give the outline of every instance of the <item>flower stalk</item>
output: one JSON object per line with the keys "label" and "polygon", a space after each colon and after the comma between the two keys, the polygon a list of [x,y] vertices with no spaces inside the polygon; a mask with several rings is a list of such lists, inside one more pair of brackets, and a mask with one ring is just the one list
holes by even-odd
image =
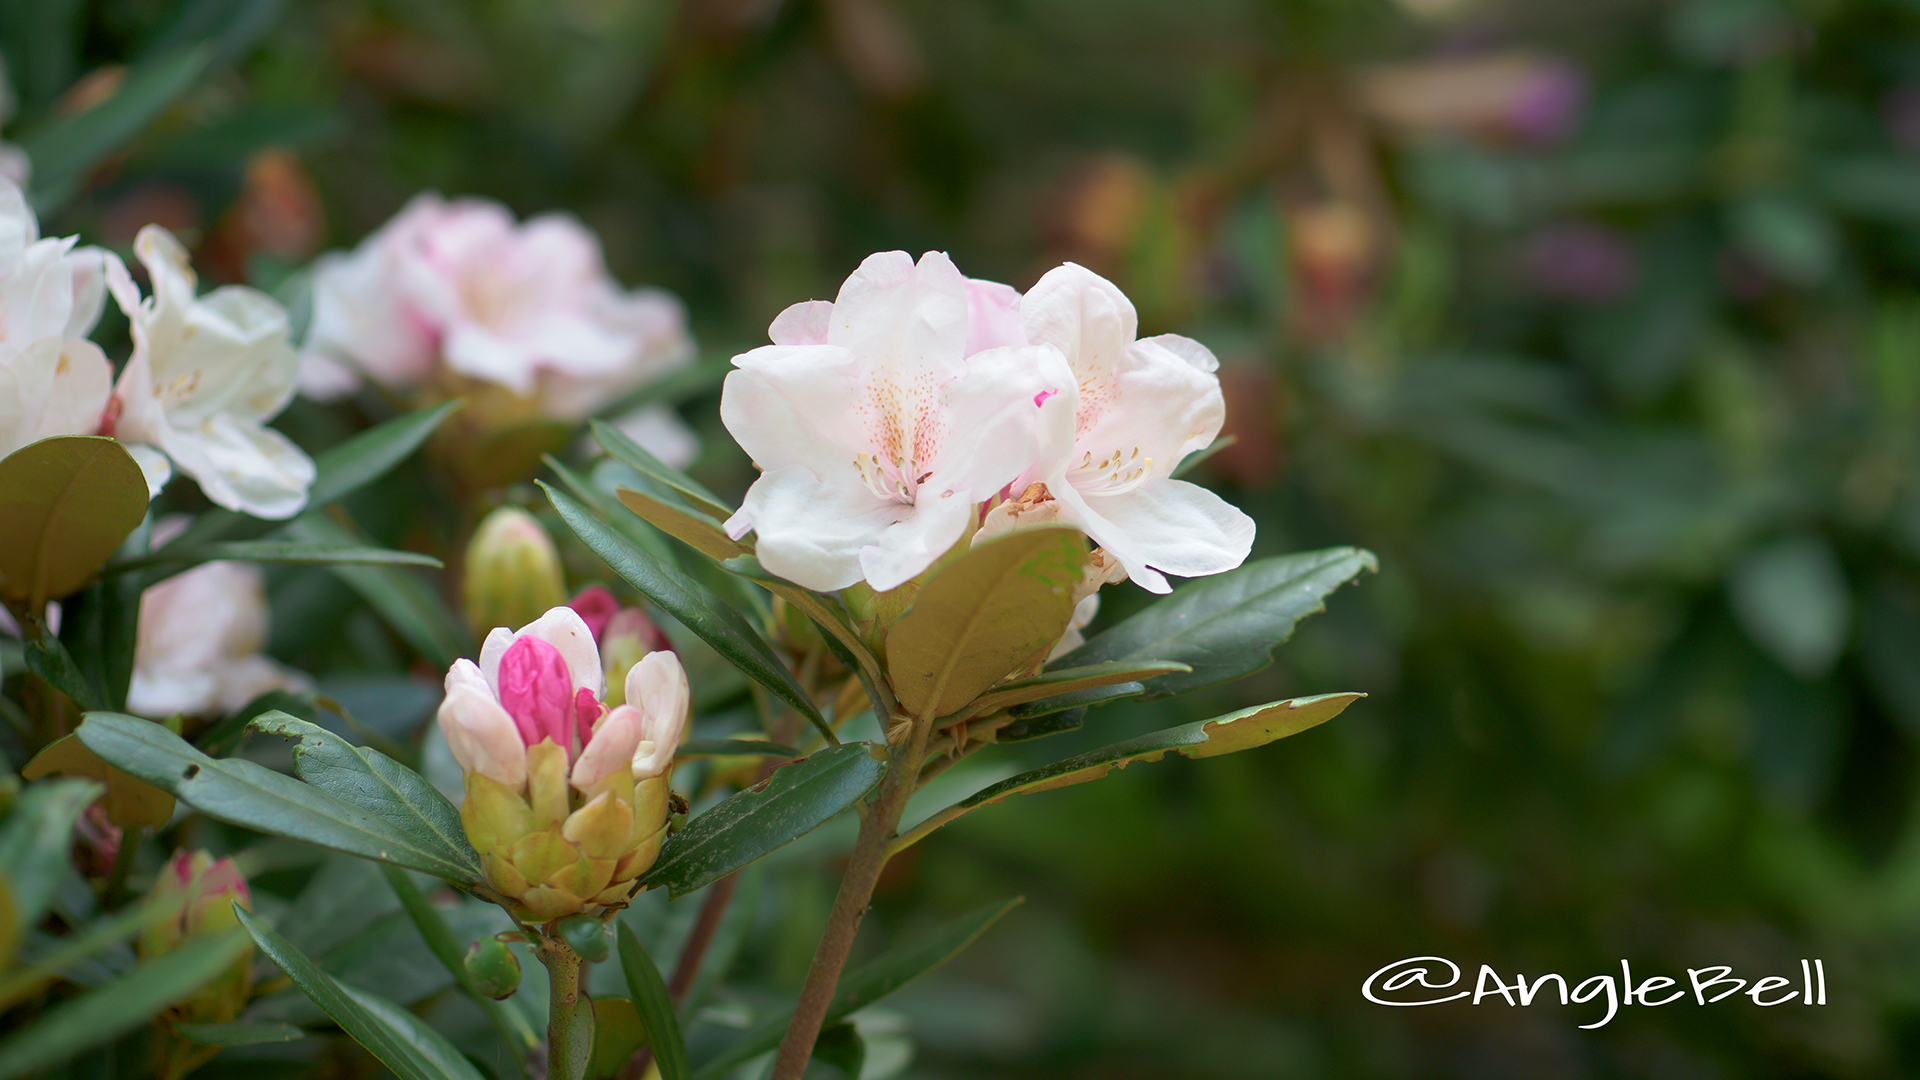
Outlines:
{"label": "flower stalk", "polygon": [[593,1011],[582,991],[587,966],[568,944],[557,936],[542,933],[536,940],[536,954],[549,973],[548,1080],[584,1080],[591,1060],[594,1037]]}

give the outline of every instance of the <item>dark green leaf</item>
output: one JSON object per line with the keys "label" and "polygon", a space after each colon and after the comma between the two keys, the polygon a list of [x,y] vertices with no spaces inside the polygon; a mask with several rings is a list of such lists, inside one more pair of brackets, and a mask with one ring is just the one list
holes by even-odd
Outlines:
{"label": "dark green leaf", "polygon": [[147,516],[148,488],[138,465],[123,446],[111,438],[74,435],[39,440],[0,460],[0,567],[0,593],[25,603],[28,610],[39,612],[47,600],[60,598],[80,588]]}
{"label": "dark green leaf", "polygon": [[1012,716],[1020,718],[1033,718],[1143,694],[1147,686],[1140,682],[1122,682],[1087,688],[1029,702],[1015,707],[1009,711]]}
{"label": "dark green leaf", "polygon": [[[412,572],[398,567],[371,565],[340,565],[329,568],[383,617],[417,654],[437,668],[450,667],[454,660],[473,652],[465,623],[453,613],[442,596]],[[287,531],[298,539],[317,543],[358,544],[362,539],[331,518],[309,513],[291,524]]]}
{"label": "dark green leaf", "polygon": [[[868,1006],[950,959],[1023,900],[1018,897],[985,906],[952,920],[921,939],[892,950],[842,977],[824,1021],[830,1024]],[[780,1017],[755,1027],[739,1042],[701,1066],[692,1080],[719,1080],[744,1063],[777,1046],[788,1025],[788,1018]]]}
{"label": "dark green leaf", "polygon": [[866,1046],[855,1025],[843,1020],[824,1026],[817,1039],[810,1060],[837,1067],[846,1080],[859,1080],[866,1061]]}
{"label": "dark green leaf", "polygon": [[906,848],[938,828],[979,807],[996,803],[1014,794],[1039,792],[1096,780],[1135,761],[1158,761],[1170,751],[1192,758],[1212,757],[1256,747],[1308,729],[1335,717],[1362,694],[1338,693],[1266,704],[1156,732],[1059,761],[996,783],[933,815],[902,834],[890,848],[893,852]]}
{"label": "dark green leaf", "polygon": [[693,819],[673,837],[662,856],[643,879],[649,887],[665,885],[674,898],[704,886],[761,857],[832,819],[870,791],[885,771],[885,765],[872,756],[868,744],[856,743],[830,747],[776,769],[769,778],[724,800]]}
{"label": "dark green leaf", "polygon": [[1085,557],[1084,541],[1077,527],[1044,527],[1013,531],[969,550],[937,572],[920,590],[910,609],[888,633],[885,647],[887,670],[901,706],[915,716],[929,719],[957,712],[1011,672],[1035,666],[1066,630],[1074,605],[1071,590],[1080,577]]}
{"label": "dark green leaf", "polygon": [[106,761],[169,792],[210,817],[259,831],[288,837],[357,856],[420,870],[458,883],[471,884],[480,881],[479,861],[462,836],[459,846],[442,841],[439,832],[431,827],[406,828],[319,788],[245,760],[210,758],[156,723],[117,713],[89,713],[78,732],[81,741]]}
{"label": "dark green leaf", "polygon": [[622,486],[615,493],[620,502],[630,511],[660,530],[716,561],[725,561],[750,553],[753,548],[729,537],[718,521],[695,509],[678,506],[645,492]]}
{"label": "dark green leaf", "polygon": [[39,215],[44,219],[76,192],[90,168],[131,141],[163,110],[198,79],[213,55],[207,46],[198,45],[169,52],[133,66],[112,96],[82,113],[55,116],[24,133],[18,141],[33,163],[32,202]]}
{"label": "dark green leaf", "polygon": [[61,874],[69,867],[73,826],[84,809],[104,792],[104,786],[86,779],[61,779],[33,783],[18,795],[7,817],[0,824],[0,868],[11,891],[14,915],[21,931],[37,924],[45,911]]}
{"label": "dark green leaf", "polygon": [[591,1002],[594,1013],[594,1038],[593,1056],[588,1075],[591,1080],[614,1080],[633,1055],[646,1045],[646,1030],[632,1001],[617,997],[597,997]]}
{"label": "dark green leaf", "polygon": [[237,931],[192,939],[173,951],[141,965],[121,978],[50,1009],[0,1044],[0,1080],[7,1080],[73,1058],[79,1051],[111,1040],[147,1022],[162,1009],[196,991],[223,972],[248,951],[247,936]]}
{"label": "dark green leaf", "polygon": [[[0,1011],[4,1011],[29,994],[36,991],[57,977],[62,977],[91,957],[137,933],[145,921],[146,913],[140,905],[130,905],[111,917],[93,921],[71,935],[57,939],[57,944],[30,958],[22,958],[0,977]],[[4,892],[4,882],[0,880],[0,892]]]}
{"label": "dark green leaf", "polygon": [[289,1042],[304,1038],[306,1034],[299,1028],[289,1024],[240,1021],[219,1023],[177,1024],[174,1028],[175,1032],[192,1041],[208,1045],[239,1046]]}
{"label": "dark green leaf", "polygon": [[705,740],[688,740],[681,743],[674,754],[676,759],[708,756],[761,755],[795,758],[801,757],[801,751],[793,747],[767,741],[746,739],[709,739]]}
{"label": "dark green leaf", "polygon": [[483,1080],[481,1074],[446,1038],[411,1013],[383,999],[339,983],[252,914],[235,907],[243,925],[268,957],[346,1032],[403,1080]]}
{"label": "dark green leaf", "polygon": [[1083,725],[1086,713],[1085,706],[1033,717],[1017,719],[998,730],[996,737],[997,743],[1011,743],[1033,740],[1080,729]]}
{"label": "dark green leaf", "polygon": [[1346,547],[1272,557],[1247,564],[1239,569],[1182,586],[1171,595],[1101,633],[1057,662],[1064,667],[1118,661],[1173,660],[1191,665],[1193,671],[1160,676],[1146,689],[1145,701],[1183,693],[1244,676],[1269,665],[1274,649],[1288,638],[1299,620],[1324,609],[1324,597],[1363,571],[1378,569],[1375,557],[1363,549]]}
{"label": "dark green leaf", "polygon": [[85,710],[97,708],[101,705],[98,695],[104,691],[88,681],[72,655],[58,638],[47,632],[29,637],[24,646],[24,656],[28,669],[62,692],[73,698]]}
{"label": "dark green leaf", "polygon": [[489,1017],[516,1060],[524,1064],[528,1051],[538,1044],[539,1037],[526,1023],[520,1011],[480,992],[464,962],[465,948],[457,939],[445,919],[405,871],[392,865],[380,864],[379,868],[434,956]]}
{"label": "dark green leaf", "polygon": [[677,566],[672,545],[660,531],[624,509],[618,500],[600,487],[567,467],[556,458],[549,456],[546,464],[575,495],[617,531],[662,564],[671,567]]}
{"label": "dark green leaf", "polygon": [[384,820],[412,841],[413,845],[445,861],[471,869],[471,881],[480,873],[479,859],[465,835],[458,810],[425,778],[373,748],[357,747],[324,728],[276,710],[254,718],[250,725],[257,730],[298,740],[293,749],[295,769],[302,780]]}
{"label": "dark green leaf", "polygon": [[612,457],[685,497],[694,509],[710,514],[717,521],[724,521],[735,512],[704,487],[679,470],[665,464],[611,424],[596,419],[591,422],[592,434],[596,440]]}
{"label": "dark green leaf", "polygon": [[806,717],[829,742],[839,741],[786,665],[738,612],[701,585],[655,560],[571,497],[542,482],[542,486],[566,523],[610,568],[717,650],[729,662]]}
{"label": "dark green leaf", "polygon": [[647,1033],[662,1080],[688,1080],[692,1073],[689,1057],[668,990],[657,967],[627,924],[622,920],[618,925],[618,950],[620,963],[636,1010]]}
{"label": "dark green leaf", "polygon": [[108,572],[119,572],[151,566],[174,564],[196,564],[215,560],[300,565],[339,565],[350,564],[444,566],[439,559],[423,554],[356,544],[286,541],[228,541],[183,548],[171,545],[162,552],[109,565]]}

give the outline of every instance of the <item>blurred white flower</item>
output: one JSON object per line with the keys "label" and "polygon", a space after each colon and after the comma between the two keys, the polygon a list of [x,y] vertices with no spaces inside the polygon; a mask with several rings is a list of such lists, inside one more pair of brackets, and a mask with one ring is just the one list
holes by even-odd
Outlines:
{"label": "blurred white flower", "polygon": [[[27,186],[31,173],[31,163],[24,149],[13,143],[0,141],[0,178],[22,188]],[[11,120],[17,108],[17,99],[9,78],[4,60],[0,60],[0,127]]]}
{"label": "blurred white flower", "polygon": [[[273,689],[302,690],[311,686],[307,677],[260,654],[268,637],[268,611],[262,571],[251,563],[209,562],[180,573],[145,590],[141,596],[133,674],[127,700],[127,711],[152,718],[232,712],[261,694]],[[161,522],[154,532],[157,544],[177,534],[188,521],[182,517]]]}
{"label": "blurred white flower", "polygon": [[[1006,320],[993,318],[1009,291],[974,289],[945,254],[928,252],[918,263],[899,251],[872,255],[845,281],[835,302],[798,304],[782,313],[769,330],[774,343],[735,357],[722,394],[721,419],[762,472],[727,528],[735,536],[757,532],[757,557],[767,570],[809,588],[832,591],[865,579],[875,590],[889,590],[918,575],[962,537],[978,504],[993,498],[1036,459],[1036,428],[1043,415],[1060,411],[1071,425],[1071,405],[1051,404],[1074,377],[1055,348],[1007,343]],[[995,346],[968,355],[973,342]]]}
{"label": "blurred white flower", "polygon": [[67,434],[92,434],[99,428],[112,382],[112,367],[99,349],[85,339],[102,311],[104,294],[101,251],[90,248],[74,249],[75,239],[40,239],[36,221],[18,186],[0,178],[0,458],[40,439]]}
{"label": "blurred white flower", "polygon": [[447,200],[423,193],[351,253],[334,253],[320,260],[314,276],[314,313],[301,371],[301,391],[323,401],[353,393],[364,377],[395,389],[433,388],[447,394],[463,393],[472,382],[496,386],[530,405],[533,416],[581,420],[693,358],[680,301],[662,290],[625,290],[608,275],[597,239],[571,216],[549,213],[520,224],[498,203],[475,199]]}
{"label": "blurred white flower", "polygon": [[200,298],[186,251],[168,231],[149,224],[137,235],[134,250],[151,277],[152,296],[144,299],[125,266],[115,257],[106,262],[108,286],[131,323],[134,350],[115,387],[112,433],[130,446],[156,488],[168,476],[167,460],[194,478],[211,501],[227,508],[271,519],[289,518],[304,508],[315,471],[314,462],[287,437],[265,425],[292,400],[300,362],[289,342],[286,310],[264,293],[242,286],[223,286]]}

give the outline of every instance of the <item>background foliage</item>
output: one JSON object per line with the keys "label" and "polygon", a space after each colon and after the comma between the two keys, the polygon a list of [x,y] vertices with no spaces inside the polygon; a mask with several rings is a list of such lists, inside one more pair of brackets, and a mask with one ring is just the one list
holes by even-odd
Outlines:
{"label": "background foliage", "polygon": [[[915,1031],[914,1077],[1885,1076],[1920,1067],[1920,842],[1913,791],[1920,706],[1920,6],[1904,0],[1607,0],[1554,4],[1328,0],[555,0],[14,0],[0,7],[0,40],[19,102],[2,135],[33,150],[45,230],[123,247],[148,219],[192,236],[210,276],[277,287],[320,246],[351,245],[420,189],[497,197],[524,214],[563,207],[597,229],[620,278],[674,289],[689,302],[705,365],[724,365],[790,300],[825,296],[869,250],[944,248],[970,273],[1024,284],[1064,257],[1111,275],[1141,306],[1143,333],[1187,332],[1222,355],[1235,443],[1202,469],[1261,522],[1255,555],[1337,544],[1371,547],[1382,569],[1305,626],[1275,668],[1228,689],[1124,711],[1043,748],[1038,761],[1262,700],[1350,687],[1372,695],[1332,724],[1259,752],[1203,763],[1177,761],[975,815],[904,855],[884,880],[869,930],[876,942],[1021,891],[1029,900],[942,973],[890,1000]],[[1737,1004],[1632,1009],[1598,1032],[1559,1007],[1381,1010],[1357,994],[1375,967],[1418,954],[1568,976],[1721,964],[1773,974],[1824,957],[1832,1004],[1791,1013]],[[411,739],[436,699],[431,656],[317,568],[274,573],[274,651],[394,741]],[[832,887],[807,848],[753,879],[735,974],[775,995],[798,986]],[[160,78],[181,63],[187,88],[110,164],[67,176],[40,133],[122,66]],[[1379,98],[1383,65],[1426,64],[1457,92],[1488,55],[1530,57],[1558,97],[1523,124],[1508,105],[1412,119]],[[387,544],[437,550],[449,539],[405,472],[352,499],[353,518]],[[427,958],[404,972],[377,944],[400,915],[373,911],[351,942],[299,942],[365,955],[337,976],[423,1002],[447,980]],[[716,421],[717,380],[676,382],[682,414],[707,437],[694,475],[733,496],[752,474]],[[354,408],[298,404],[280,425],[317,451],[367,422]],[[310,863],[254,864],[262,894],[317,904]],[[264,1069],[278,1046],[206,1071]]]}

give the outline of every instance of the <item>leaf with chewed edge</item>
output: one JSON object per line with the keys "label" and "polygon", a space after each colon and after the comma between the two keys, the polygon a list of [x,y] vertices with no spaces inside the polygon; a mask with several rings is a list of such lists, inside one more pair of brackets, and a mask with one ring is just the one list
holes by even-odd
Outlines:
{"label": "leaf with chewed edge", "polygon": [[1000,802],[1011,795],[1044,791],[1096,780],[1135,761],[1157,761],[1172,751],[1194,759],[1217,756],[1257,747],[1300,732],[1333,718],[1364,694],[1348,692],[1274,702],[1209,719],[1165,729],[1059,761],[996,783],[933,815],[899,836],[888,849],[892,852],[902,850],[937,829],[982,806]]}

